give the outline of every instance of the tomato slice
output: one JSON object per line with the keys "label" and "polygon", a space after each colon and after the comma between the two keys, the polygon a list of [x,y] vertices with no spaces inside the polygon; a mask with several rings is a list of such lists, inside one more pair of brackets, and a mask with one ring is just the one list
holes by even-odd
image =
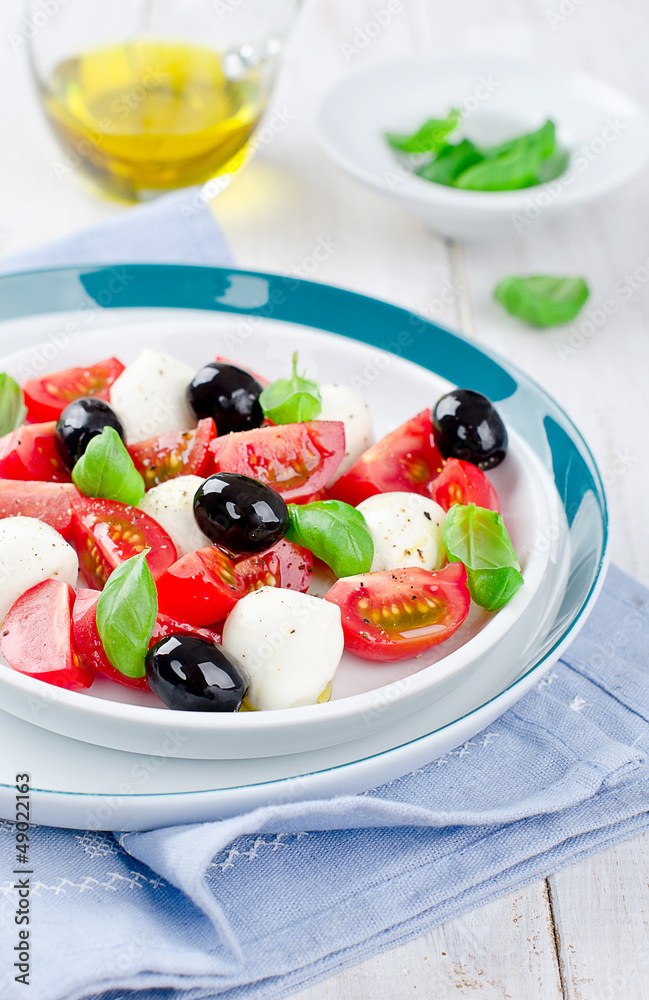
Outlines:
{"label": "tomato slice", "polygon": [[165,571],[157,581],[159,610],[194,626],[210,625],[224,619],[242,594],[236,575],[234,563],[223,551],[211,546],[184,555]]}
{"label": "tomato slice", "polygon": [[82,496],[74,485],[61,483],[47,483],[38,481],[0,480],[0,519],[19,515],[37,518],[57,530],[66,540],[70,540],[72,515],[71,504],[73,500]]}
{"label": "tomato slice", "polygon": [[110,387],[124,369],[124,365],[116,358],[109,358],[91,366],[71,368],[24,382],[23,389],[29,422],[56,421],[67,404],[72,401],[85,396],[94,396],[108,401]]}
{"label": "tomato slice", "polygon": [[177,559],[177,551],[171,538],[155,520],[137,508],[116,501],[82,498],[72,501],[72,541],[78,556],[81,571],[90,588],[101,590],[114,569],[124,561],[149,547],[146,561],[155,580]]}
{"label": "tomato slice", "polygon": [[308,590],[313,575],[313,558],[310,551],[283,538],[269,550],[240,560],[235,563],[236,574],[242,593],[247,593],[263,586],[272,586],[295,590],[304,593]]}
{"label": "tomato slice", "polygon": [[325,600],[337,604],[341,609],[346,648],[362,658],[379,661],[393,661],[412,657],[446,640],[458,629],[468,614],[470,602],[466,570],[461,563],[451,563],[441,570],[433,572],[413,567],[378,572],[344,578],[338,581],[325,596]]}
{"label": "tomato slice", "polygon": [[24,425],[0,438],[0,478],[4,479],[61,482],[71,483],[71,477],[60,456],[56,447],[54,437],[56,422],[52,421],[45,423]]}
{"label": "tomato slice", "polygon": [[137,469],[143,477],[147,490],[172,478],[183,475],[194,475],[208,477],[207,469],[212,460],[208,447],[211,441],[216,438],[217,431],[213,419],[207,418],[199,421],[197,426],[194,430],[168,432],[157,437],[129,445],[127,449]]}
{"label": "tomato slice", "polygon": [[[146,677],[134,678],[124,675],[112,665],[106,656],[96,625],[96,608],[100,593],[95,590],[80,588],[77,593],[72,612],[72,630],[74,644],[82,660],[97,672],[127,687],[144,690],[149,688]],[[159,612],[157,617],[149,647],[153,646],[162,637],[177,633],[186,633],[198,635],[215,643],[220,642],[220,633],[205,629],[195,628]]]}
{"label": "tomato slice", "polygon": [[325,486],[337,469],[344,456],[345,445],[344,424],[337,421],[312,421],[276,426],[267,426],[252,430],[232,433],[216,439],[215,447],[212,452],[216,471],[241,473],[266,484],[280,492],[286,501],[294,501],[312,495]]}
{"label": "tomato slice", "polygon": [[57,686],[73,690],[89,688],[94,678],[94,671],[80,657],[74,647],[72,639],[71,613],[75,597],[74,590],[67,583],[51,579],[41,582],[27,591],[16,600],[5,617],[0,634],[0,649],[6,660],[15,670]]}
{"label": "tomato slice", "polygon": [[433,441],[431,411],[426,409],[387,435],[364,452],[357,460],[329,489],[332,497],[356,506],[363,500],[382,492],[406,491],[428,496],[428,484],[442,469],[444,460]]}
{"label": "tomato slice", "polygon": [[501,508],[496,491],[485,473],[472,463],[450,457],[440,473],[430,485],[430,495],[446,512],[455,504],[465,505],[470,503],[499,512]]}

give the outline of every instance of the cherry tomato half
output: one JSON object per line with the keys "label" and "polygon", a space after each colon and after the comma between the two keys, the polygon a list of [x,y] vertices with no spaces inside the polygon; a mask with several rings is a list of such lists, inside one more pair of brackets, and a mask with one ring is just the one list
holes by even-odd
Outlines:
{"label": "cherry tomato half", "polygon": [[412,567],[349,577],[339,580],[325,596],[325,600],[337,604],[341,609],[346,649],[366,659],[381,661],[393,661],[412,657],[446,640],[458,629],[468,614],[470,602],[466,570],[462,563],[451,563],[441,570],[434,572]]}
{"label": "cherry tomato half", "polygon": [[216,438],[216,427],[212,419],[201,419],[195,429],[184,431],[174,431],[160,435],[154,438],[128,445],[127,449],[137,470],[142,475],[147,490],[172,478],[183,475],[208,476],[207,470],[211,457],[208,447],[211,441]]}
{"label": "cherry tomato half", "polygon": [[177,560],[177,551],[171,538],[155,520],[137,508],[116,501],[82,498],[72,502],[72,541],[78,556],[81,571],[90,588],[101,590],[114,569],[123,562],[149,547],[146,561],[155,580]]}
{"label": "cherry tomato half", "polygon": [[51,579],[41,582],[24,593],[16,600],[5,617],[0,634],[0,649],[6,660],[16,670],[57,686],[73,690],[89,688],[94,678],[94,672],[88,664],[84,662],[75,649],[72,640],[71,613],[75,597],[74,590],[67,583]]}
{"label": "cherry tomato half", "polygon": [[431,411],[426,409],[387,435],[364,452],[357,460],[328,490],[332,497],[355,506],[368,497],[384,492],[405,491],[428,496],[428,484],[443,467],[444,460],[433,442]]}
{"label": "cherry tomato half", "polygon": [[30,422],[56,421],[67,404],[72,401],[87,396],[93,396],[105,400],[109,400],[110,387],[124,369],[124,365],[116,358],[110,358],[90,366],[72,368],[27,381],[22,386],[27,410],[27,417]]}
{"label": "cherry tomato half", "polygon": [[55,445],[55,421],[43,423],[24,425],[0,438],[0,479],[60,482],[72,482],[69,471],[64,464]]}
{"label": "cherry tomato half", "polygon": [[[145,690],[149,687],[146,676],[135,678],[124,675],[112,665],[106,656],[96,623],[96,608],[100,593],[95,590],[79,588],[72,612],[72,627],[73,641],[77,651],[84,662],[97,672],[127,687]],[[163,637],[177,633],[184,633],[198,635],[215,643],[220,642],[220,634],[211,630],[196,628],[159,612],[149,644],[149,649]]]}
{"label": "cherry tomato half", "polygon": [[36,518],[48,524],[60,533],[68,541],[71,537],[71,529],[72,515],[71,502],[82,497],[75,485],[63,483],[50,483],[35,481],[0,480],[0,519],[20,515]]}
{"label": "cherry tomato half", "polygon": [[310,551],[282,538],[271,549],[235,562],[235,569],[242,595],[263,586],[272,586],[299,591],[305,593],[308,589],[313,575],[313,558]]}
{"label": "cherry tomato half", "polygon": [[260,481],[281,493],[285,501],[290,502],[310,496],[324,487],[334,474],[344,456],[345,445],[344,424],[337,421],[305,421],[305,422],[263,427],[247,431],[231,433],[215,440],[211,448],[215,471],[240,473]]}
{"label": "cherry tomato half", "polygon": [[224,619],[242,594],[233,562],[223,551],[211,546],[186,554],[166,570],[157,580],[158,602],[159,609],[165,613],[195,626],[211,625]]}
{"label": "cherry tomato half", "polygon": [[500,504],[496,491],[485,473],[475,465],[466,461],[450,458],[440,473],[430,485],[430,496],[447,512],[454,504],[465,504],[473,503],[478,506],[500,512]]}

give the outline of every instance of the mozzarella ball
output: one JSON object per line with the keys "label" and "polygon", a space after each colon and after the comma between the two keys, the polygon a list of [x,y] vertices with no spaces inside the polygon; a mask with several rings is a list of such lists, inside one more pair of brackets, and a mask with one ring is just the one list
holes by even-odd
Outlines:
{"label": "mozzarella ball", "polygon": [[374,442],[373,430],[369,408],[360,393],[347,385],[327,384],[320,386],[322,409],[317,419],[329,421],[343,421],[345,433],[345,456],[330,484],[346,471]]}
{"label": "mozzarella ball", "polygon": [[127,443],[133,443],[175,430],[188,430],[194,428],[197,422],[186,401],[187,387],[195,375],[195,369],[163,352],[147,348],[143,350],[135,361],[127,366],[110,388],[110,404],[122,423]]}
{"label": "mozzarella ball", "polygon": [[45,580],[54,579],[76,586],[78,574],[78,561],[75,551],[54,528],[35,518],[23,516],[4,518],[0,522],[0,618],[4,618],[14,601],[26,591]]}
{"label": "mozzarella ball", "polygon": [[446,554],[442,539],[445,513],[441,506],[431,499],[410,492],[391,492],[373,496],[363,501],[356,508],[364,517],[374,543],[374,556],[370,572],[415,566],[431,570],[439,569],[444,565]]}
{"label": "mozzarella ball", "polygon": [[193,502],[197,490],[204,482],[203,478],[192,475],[186,475],[167,480],[148,491],[138,506],[142,510],[160,524],[171,537],[176,547],[179,558],[187,553],[212,545],[210,539],[200,531],[194,517]]}
{"label": "mozzarella ball", "polygon": [[297,592],[265,586],[239,600],[225,622],[222,641],[223,649],[232,654],[242,665],[249,681],[247,701],[256,710],[277,709],[314,704],[330,683],[342,656],[344,645],[340,608],[321,599]]}

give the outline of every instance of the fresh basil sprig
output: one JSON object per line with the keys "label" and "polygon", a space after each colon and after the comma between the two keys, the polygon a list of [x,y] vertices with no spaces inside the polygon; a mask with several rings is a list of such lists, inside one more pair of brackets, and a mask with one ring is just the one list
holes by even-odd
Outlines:
{"label": "fresh basil sprig", "polygon": [[22,390],[13,378],[5,373],[0,373],[0,436],[7,434],[19,427],[24,421],[27,412]]}
{"label": "fresh basil sprig", "polygon": [[99,597],[96,609],[96,624],[106,655],[112,666],[126,676],[136,678],[145,676],[145,659],[157,616],[157,593],[154,581],[146,561],[147,548],[141,553],[129,558],[113,571]]}
{"label": "fresh basil sprig", "polygon": [[520,565],[502,518],[498,513],[472,504],[464,505],[457,504],[450,508],[445,517],[443,540],[450,561],[461,561],[467,569],[469,589],[474,602],[489,611],[495,611],[504,605],[523,584]]}
{"label": "fresh basil sprig", "polygon": [[117,431],[111,427],[105,427],[100,434],[91,439],[84,453],[74,466],[71,474],[74,483],[81,492],[88,496],[118,501],[135,506],[139,504],[145,492],[145,485]]}
{"label": "fresh basil sprig", "polygon": [[311,420],[317,417],[321,411],[321,400],[318,383],[297,374],[297,351],[292,358],[293,372],[291,378],[278,380],[265,387],[258,398],[265,416],[275,424],[284,424]]}
{"label": "fresh basil sprig", "polygon": [[390,132],[385,132],[385,138],[391,147],[401,152],[414,153],[439,152],[446,144],[446,138],[457,126],[461,119],[461,113],[459,109],[451,109],[444,119],[429,119],[417,130],[411,134],[398,134]]}
{"label": "fresh basil sprig", "polygon": [[567,322],[575,318],[588,298],[589,290],[585,280],[580,277],[532,276],[530,277],[506,277],[495,287],[494,296],[509,313],[536,327],[547,327]]}
{"label": "fresh basil sprig", "polygon": [[373,540],[362,514],[352,506],[338,500],[326,500],[303,505],[289,504],[289,525],[286,535],[287,539],[310,550],[313,554],[327,563],[339,578],[369,572],[374,554]]}

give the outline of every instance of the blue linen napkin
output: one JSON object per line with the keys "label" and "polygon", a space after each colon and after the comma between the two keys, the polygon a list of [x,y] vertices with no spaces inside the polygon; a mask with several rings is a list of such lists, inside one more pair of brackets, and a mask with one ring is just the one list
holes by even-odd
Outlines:
{"label": "blue linen napkin", "polygon": [[[268,807],[226,820],[136,834],[35,829],[31,832],[32,994],[40,1000],[204,1000],[217,997],[271,1000],[324,976],[624,838],[649,826],[649,592],[613,568],[588,625],[556,666],[518,704],[483,732],[421,769],[362,795]],[[27,996],[13,966],[18,927],[13,922],[19,895],[14,883],[15,830],[11,822],[0,822],[0,995],[7,1000]],[[159,212],[158,225],[171,238],[184,194],[126,214],[132,232],[145,212]],[[117,240],[121,227],[109,225],[112,251],[101,260],[136,259],[127,243]],[[65,261],[80,263],[84,253],[84,239],[67,246]],[[150,259],[157,257],[157,230],[149,214]],[[206,251],[207,220],[202,216],[200,254]]]}

